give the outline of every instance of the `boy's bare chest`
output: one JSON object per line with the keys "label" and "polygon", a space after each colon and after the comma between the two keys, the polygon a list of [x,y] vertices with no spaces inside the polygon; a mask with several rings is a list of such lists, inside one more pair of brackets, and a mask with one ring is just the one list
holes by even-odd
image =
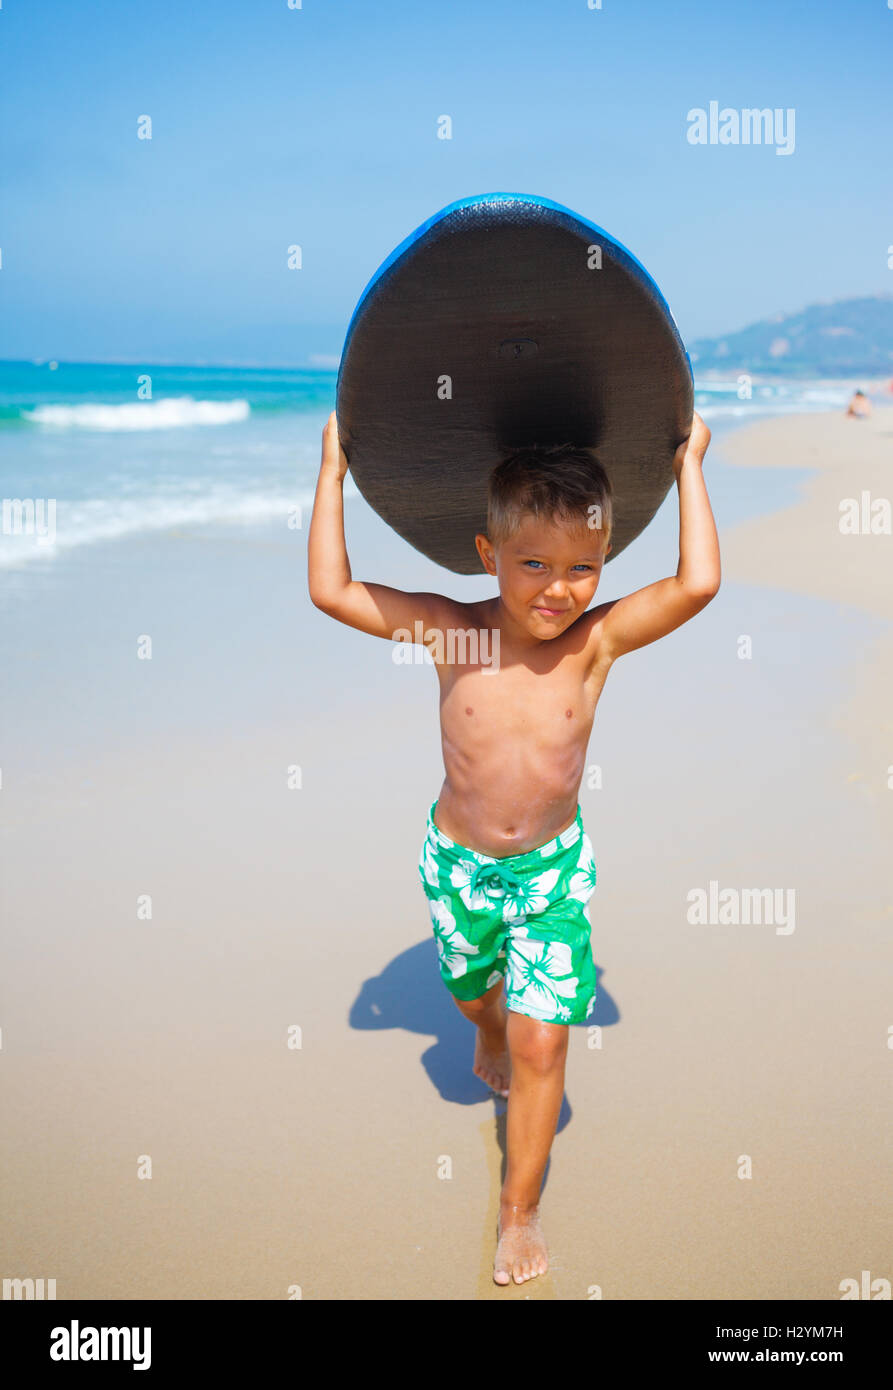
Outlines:
{"label": "boy's bare chest", "polygon": [[536,734],[547,741],[572,741],[580,735],[587,737],[607,672],[596,671],[587,674],[580,660],[565,659],[552,665],[532,669],[524,663],[501,664],[498,668],[454,667],[441,671],[441,714],[445,730],[477,732],[483,737],[511,734]]}

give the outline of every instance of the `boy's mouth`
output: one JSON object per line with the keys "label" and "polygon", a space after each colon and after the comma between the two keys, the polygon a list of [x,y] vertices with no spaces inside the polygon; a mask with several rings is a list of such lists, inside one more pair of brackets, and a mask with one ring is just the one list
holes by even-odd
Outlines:
{"label": "boy's mouth", "polygon": [[563,616],[571,610],[567,608],[559,609],[548,608],[543,606],[534,606],[535,611],[540,613],[547,617],[554,617]]}

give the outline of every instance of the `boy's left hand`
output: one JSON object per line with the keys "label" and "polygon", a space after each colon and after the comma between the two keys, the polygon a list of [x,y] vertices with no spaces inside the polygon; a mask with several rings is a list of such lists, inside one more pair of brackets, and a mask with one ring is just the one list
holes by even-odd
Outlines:
{"label": "boy's left hand", "polygon": [[683,464],[688,456],[693,459],[700,465],[711,440],[711,432],[698,413],[693,412],[692,425],[688,438],[679,445],[674,456],[673,465],[674,473],[678,481]]}
{"label": "boy's left hand", "polygon": [[718,538],[701,466],[711,437],[710,431],[700,416],[694,411],[689,435],[676,450],[673,461],[679,497],[680,533],[679,562],[676,574],[648,585],[622,598],[610,601],[592,610],[593,659],[611,660],[662,638],[690,619],[706,605],[718,591],[721,577]]}

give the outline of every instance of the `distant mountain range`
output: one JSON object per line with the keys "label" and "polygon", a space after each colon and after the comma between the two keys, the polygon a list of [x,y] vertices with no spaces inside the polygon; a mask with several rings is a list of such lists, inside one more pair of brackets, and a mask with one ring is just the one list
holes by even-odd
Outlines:
{"label": "distant mountain range", "polygon": [[791,375],[848,376],[866,374],[893,375],[893,296],[874,296],[813,305],[795,314],[779,314],[723,337],[698,339],[688,346],[695,375],[718,372],[724,375],[742,371]]}

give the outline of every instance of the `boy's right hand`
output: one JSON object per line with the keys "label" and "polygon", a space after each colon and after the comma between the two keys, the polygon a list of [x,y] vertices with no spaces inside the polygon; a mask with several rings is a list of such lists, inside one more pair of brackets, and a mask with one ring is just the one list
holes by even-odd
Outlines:
{"label": "boy's right hand", "polygon": [[330,415],[323,430],[322,445],[321,471],[333,471],[336,477],[340,482],[346,476],[349,466],[347,458],[341,445],[335,410]]}

